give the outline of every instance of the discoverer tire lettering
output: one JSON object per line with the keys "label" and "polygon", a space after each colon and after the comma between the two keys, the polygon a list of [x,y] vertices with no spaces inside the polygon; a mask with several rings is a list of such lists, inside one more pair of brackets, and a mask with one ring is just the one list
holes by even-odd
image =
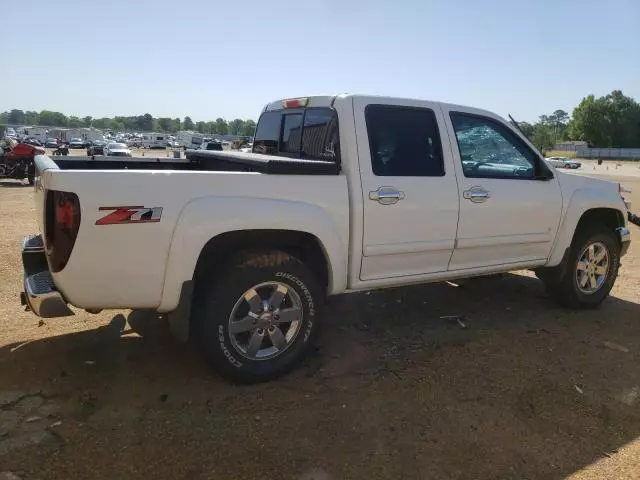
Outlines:
{"label": "discoverer tire lettering", "polygon": [[[236,383],[255,383],[274,379],[293,369],[309,351],[319,330],[318,313],[324,294],[313,272],[297,258],[287,253],[276,250],[247,252],[238,255],[225,266],[211,269],[218,274],[201,278],[196,285],[196,300],[192,317],[194,337],[217,372],[225,378]],[[233,342],[228,328],[231,315],[238,301],[252,288],[269,282],[282,284],[295,293],[301,303],[300,328],[283,351],[267,358],[251,358]]]}

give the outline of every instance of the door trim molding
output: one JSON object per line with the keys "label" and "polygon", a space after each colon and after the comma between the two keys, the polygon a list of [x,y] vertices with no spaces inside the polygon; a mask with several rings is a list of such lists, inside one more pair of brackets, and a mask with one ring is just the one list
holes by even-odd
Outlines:
{"label": "door trim molding", "polygon": [[403,254],[451,250],[454,248],[455,239],[449,239],[445,240],[421,241],[388,244],[366,245],[364,247],[363,253],[365,257],[388,255]]}

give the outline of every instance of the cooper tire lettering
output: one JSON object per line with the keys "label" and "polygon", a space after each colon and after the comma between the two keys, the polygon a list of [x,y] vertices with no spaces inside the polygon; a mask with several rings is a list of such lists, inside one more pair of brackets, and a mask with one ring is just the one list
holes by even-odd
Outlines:
{"label": "cooper tire lettering", "polygon": [[227,359],[234,367],[238,368],[242,368],[242,363],[235,358],[227,348],[225,342],[224,326],[219,325],[218,332],[218,338],[221,349],[224,355]]}

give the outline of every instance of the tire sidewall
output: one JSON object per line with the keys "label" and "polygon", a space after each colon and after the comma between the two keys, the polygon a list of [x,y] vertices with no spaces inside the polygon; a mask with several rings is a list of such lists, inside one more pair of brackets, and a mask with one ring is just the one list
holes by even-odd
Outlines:
{"label": "tire sidewall", "polygon": [[[320,290],[315,281],[313,274],[300,262],[292,259],[277,266],[261,267],[244,266],[231,268],[228,273],[220,278],[221,281],[204,293],[198,313],[196,338],[217,370],[226,377],[238,382],[250,382],[265,381],[281,375],[293,368],[313,343],[318,331],[318,319],[321,300]],[[303,315],[302,323],[292,344],[280,355],[272,359],[264,360],[252,360],[245,357],[238,352],[231,342],[228,329],[229,317],[236,303],[246,291],[258,284],[270,281],[280,282],[286,285],[297,293],[302,303]]]}
{"label": "tire sidewall", "polygon": [[[617,276],[620,260],[620,250],[615,237],[612,232],[599,230],[597,231],[590,231],[579,237],[572,248],[571,262],[567,265],[566,282],[570,282],[570,287],[576,299],[580,304],[589,305],[597,305],[601,303],[613,287]],[[590,294],[586,294],[580,291],[577,284],[576,277],[577,264],[581,254],[588,245],[597,242],[603,243],[607,247],[609,258],[609,268],[605,282],[597,292]]]}

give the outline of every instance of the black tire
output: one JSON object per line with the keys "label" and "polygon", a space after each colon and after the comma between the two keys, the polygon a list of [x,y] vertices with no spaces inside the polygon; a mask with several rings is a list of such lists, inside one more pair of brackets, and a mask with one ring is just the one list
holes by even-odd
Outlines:
{"label": "black tire", "polygon": [[[595,224],[582,227],[576,234],[573,240],[564,264],[557,267],[537,270],[536,274],[543,282],[547,290],[560,305],[573,308],[597,308],[609,294],[617,278],[620,261],[620,244],[614,232],[608,226]],[[597,242],[603,244],[606,248],[608,256],[608,269],[602,285],[595,292],[587,294],[581,291],[578,285],[577,272],[578,264],[581,255],[588,246]]]}
{"label": "black tire", "polygon": [[[298,259],[286,253],[277,251],[247,253],[236,257],[219,276],[204,278],[198,281],[194,304],[193,323],[195,339],[217,372],[226,379],[236,383],[258,383],[274,379],[288,372],[301,362],[312,346],[319,330],[320,309],[323,302],[323,292],[311,270]],[[229,329],[231,313],[246,291],[266,282],[279,283],[294,291],[302,307],[302,318],[294,336],[283,350],[272,358],[259,360],[246,357],[248,349],[243,353],[240,347],[234,346]],[[256,329],[263,331],[265,345],[272,344],[267,332],[272,330]],[[252,331],[246,332],[249,338],[256,330],[251,327]],[[284,300],[289,301],[288,296],[293,294],[287,293]]]}
{"label": "black tire", "polygon": [[33,161],[30,161],[27,167],[27,174],[28,184],[32,186],[35,184],[35,165]]}

